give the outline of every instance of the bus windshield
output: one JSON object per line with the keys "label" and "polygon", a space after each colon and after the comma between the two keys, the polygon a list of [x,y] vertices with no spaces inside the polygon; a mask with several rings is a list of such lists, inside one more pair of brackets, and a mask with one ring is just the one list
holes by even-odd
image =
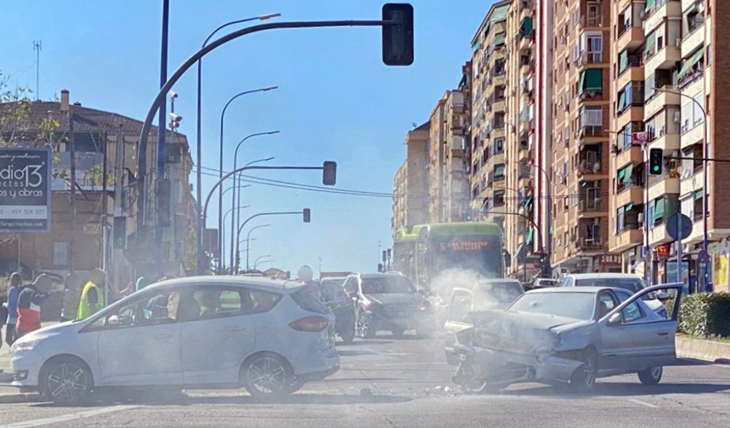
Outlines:
{"label": "bus windshield", "polygon": [[439,271],[453,269],[473,270],[483,275],[493,277],[502,277],[502,270],[503,254],[498,236],[480,236],[460,236],[432,238],[431,245],[433,268]]}

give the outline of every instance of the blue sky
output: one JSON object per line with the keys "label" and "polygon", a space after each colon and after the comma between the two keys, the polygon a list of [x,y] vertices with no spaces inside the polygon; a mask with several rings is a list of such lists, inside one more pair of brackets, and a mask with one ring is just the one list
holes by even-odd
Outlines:
{"label": "blue sky", "polygon": [[[325,159],[338,162],[338,188],[391,192],[394,173],[404,159],[404,136],[414,122],[423,123],[444,91],[458,85],[462,63],[470,57],[470,40],[492,2],[473,0],[415,0],[416,61],[412,67],[385,67],[381,61],[380,28],[357,28],[278,30],[246,36],[216,50],[204,59],[203,112],[203,167],[217,168],[220,112],[227,100],[238,92],[278,84],[278,90],[244,96],[233,102],[226,115],[224,166],[231,170],[234,146],[247,134],[280,129],[279,135],[249,139],[239,155],[239,164],[275,155],[269,165],[320,165]],[[4,21],[0,43],[0,70],[20,86],[35,87],[35,54],[32,40],[42,40],[40,98],[49,100],[66,88],[84,106],[121,113],[142,120],[159,87],[161,0],[81,0],[70,2],[38,0],[31,2],[7,2],[3,6]],[[391,199],[357,197],[255,185],[246,189],[243,203],[252,205],[244,214],[266,211],[296,211],[306,207],[312,209],[312,223],[303,225],[299,216],[253,220],[252,225],[271,223],[271,227],[255,230],[251,248],[252,259],[271,253],[274,266],[295,272],[302,263],[316,267],[321,256],[323,270],[374,270],[378,261],[378,242],[390,246]],[[280,21],[343,19],[379,19],[381,3],[370,0],[279,0],[215,1],[171,0],[169,74],[198,49],[211,30],[228,21],[271,13],[281,13]],[[195,159],[195,69],[190,70],[173,89],[179,94],[175,109],[184,119],[179,131],[189,136]],[[251,175],[320,186],[322,176],[315,172],[266,171]],[[215,181],[206,176],[203,188],[205,194]],[[209,213],[209,219],[217,218],[216,205]]]}

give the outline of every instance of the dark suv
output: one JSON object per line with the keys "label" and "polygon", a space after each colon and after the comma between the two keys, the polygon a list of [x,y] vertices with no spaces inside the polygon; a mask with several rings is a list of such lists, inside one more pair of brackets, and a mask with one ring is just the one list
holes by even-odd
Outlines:
{"label": "dark suv", "polygon": [[349,296],[355,300],[357,319],[357,334],[364,338],[374,337],[377,332],[383,330],[391,331],[395,337],[402,337],[406,330],[415,330],[419,337],[430,337],[435,329],[436,325],[434,314],[428,300],[421,294],[407,277],[396,273],[359,274],[355,273],[348,276],[345,280],[344,287]]}

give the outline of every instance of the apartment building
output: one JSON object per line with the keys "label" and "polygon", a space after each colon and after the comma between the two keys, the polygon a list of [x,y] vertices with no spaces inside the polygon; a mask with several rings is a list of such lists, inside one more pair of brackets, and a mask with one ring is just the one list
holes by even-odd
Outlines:
{"label": "apartment building", "polygon": [[408,132],[405,139],[406,151],[406,159],[399,169],[394,178],[392,232],[394,237],[401,228],[427,222],[429,221],[429,190],[428,159],[430,123],[426,122]]}
{"label": "apartment building", "polygon": [[596,0],[566,0],[554,3],[554,14],[557,18],[553,38],[555,72],[552,81],[554,97],[553,125],[552,224],[552,266],[562,272],[620,271],[621,266],[608,252],[608,240],[611,221],[609,215],[609,157],[611,89],[610,59],[611,15],[612,2]]}
{"label": "apartment building", "polygon": [[[727,158],[730,152],[720,141],[724,134],[709,119],[725,108],[722,91],[715,91],[716,68],[727,65],[720,62],[713,67],[712,61],[719,37],[730,37],[712,23],[714,18],[730,17],[730,4],[706,0],[650,0],[645,2],[622,1],[614,4],[612,13],[615,18],[612,53],[614,80],[611,90],[616,99],[613,115],[615,138],[611,171],[613,183],[611,209],[617,219],[609,249],[621,256],[624,270],[638,272],[653,281],[678,279],[676,264],[678,247],[667,231],[666,224],[670,217],[679,212],[689,217],[692,223],[691,234],[681,242],[682,262],[681,278],[688,281],[692,289],[706,289],[704,279],[710,285],[715,271],[715,290],[727,289],[727,242],[730,209],[720,202],[724,195],[721,187],[714,189],[714,184],[727,182],[730,174],[711,162],[703,163],[703,157]],[[644,169],[646,154],[649,148],[662,148],[666,158],[662,175],[647,175]],[[708,239],[709,256],[702,251],[706,234]],[[705,197],[709,208],[705,213]],[[642,251],[644,245],[651,251]]]}
{"label": "apartment building", "polygon": [[445,92],[432,111],[429,121],[430,126],[428,163],[429,203],[429,220],[433,223],[463,221],[467,216],[469,197],[465,160],[466,145],[464,141],[467,121],[464,93],[458,90],[450,90]]}
{"label": "apartment building", "polygon": [[472,76],[471,143],[470,147],[471,155],[471,197],[475,220],[486,219],[504,226],[506,208],[505,197],[505,140],[507,84],[507,17],[512,1],[501,1],[492,5],[472,40]]}

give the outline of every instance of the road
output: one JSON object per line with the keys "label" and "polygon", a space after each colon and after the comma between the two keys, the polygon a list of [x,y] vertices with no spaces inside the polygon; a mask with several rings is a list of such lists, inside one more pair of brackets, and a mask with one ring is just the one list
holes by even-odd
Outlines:
{"label": "road", "polygon": [[470,396],[459,393],[449,381],[453,371],[445,364],[441,340],[393,339],[387,335],[373,340],[357,340],[351,345],[340,345],[343,369],[327,381],[308,385],[299,393],[280,403],[258,403],[241,391],[188,391],[187,397],[116,403],[109,397],[93,406],[78,408],[56,407],[46,403],[0,404],[0,427],[27,427],[46,426],[75,428],[96,426],[203,427],[237,426],[258,427],[379,427],[530,427],[642,427],[655,426],[714,427],[727,426],[730,412],[730,367],[684,360],[681,366],[666,368],[663,383],[654,387],[641,386],[634,375],[599,380],[595,393],[579,395],[535,384],[516,385],[498,393]]}

